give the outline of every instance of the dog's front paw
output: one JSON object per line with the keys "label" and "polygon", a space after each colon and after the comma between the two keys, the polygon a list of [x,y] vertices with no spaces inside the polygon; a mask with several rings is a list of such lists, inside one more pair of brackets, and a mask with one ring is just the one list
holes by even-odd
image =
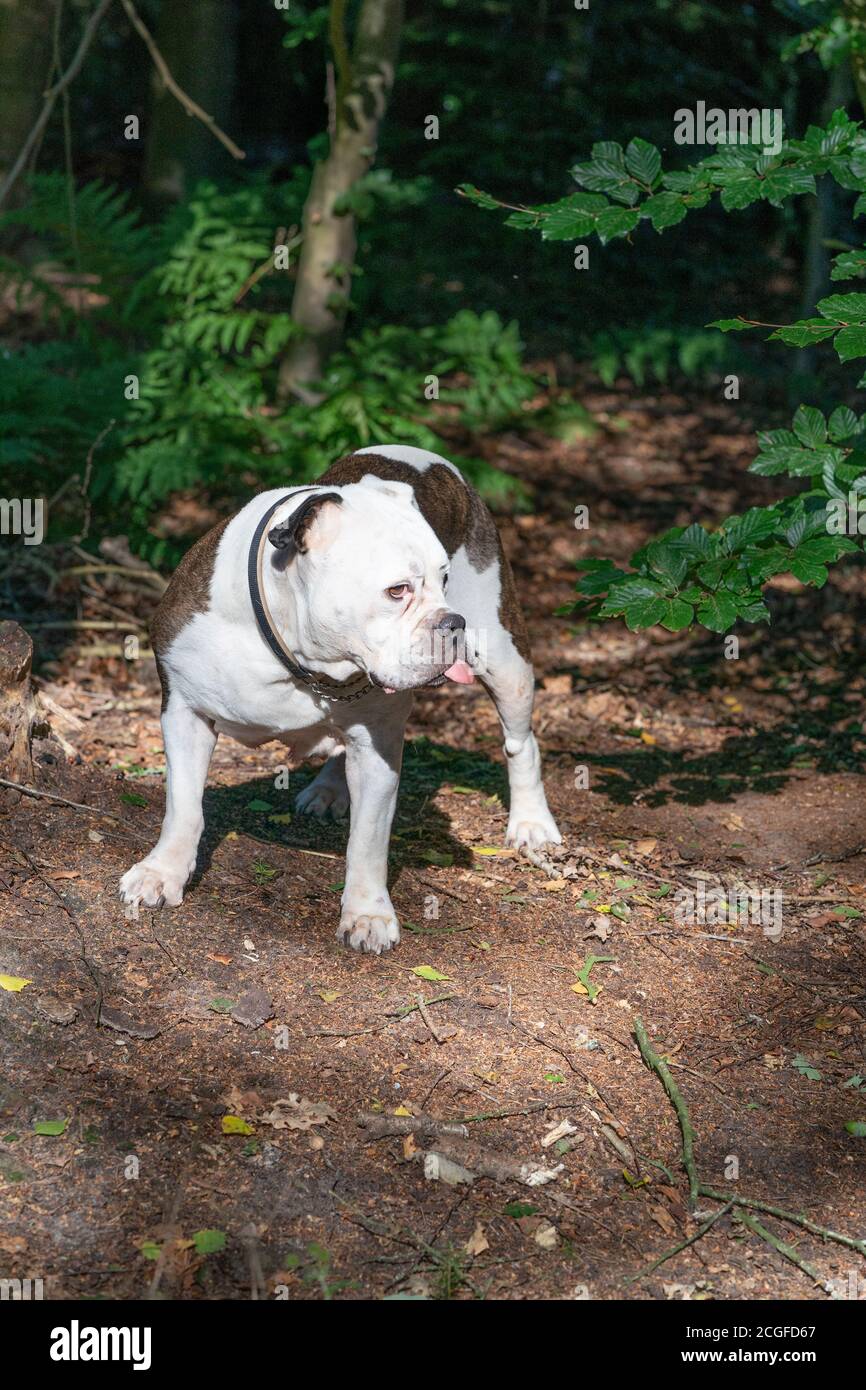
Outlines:
{"label": "dog's front paw", "polygon": [[362,910],[354,910],[349,904],[344,904],[337,936],[338,941],[358,951],[380,954],[400,942],[400,931],[399,924],[387,897],[382,901],[375,901]]}
{"label": "dog's front paw", "polygon": [[166,865],[161,865],[158,861],[145,859],[132,867],[120,880],[119,893],[121,900],[128,905],[159,908],[165,906],[178,906],[182,902],[186,876],[178,873]]}
{"label": "dog's front paw", "polygon": [[559,845],[562,841],[562,837],[555,822],[549,811],[545,808],[532,814],[524,814],[519,811],[511,811],[506,834],[506,844],[518,849],[525,847],[532,850],[537,850],[548,844]]}

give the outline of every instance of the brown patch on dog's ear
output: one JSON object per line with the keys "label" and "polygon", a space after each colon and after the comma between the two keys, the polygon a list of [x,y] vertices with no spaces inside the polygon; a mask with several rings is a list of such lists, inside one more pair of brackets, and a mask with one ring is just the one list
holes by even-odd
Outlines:
{"label": "brown patch on dog's ear", "polygon": [[273,527],[268,533],[268,540],[278,550],[294,549],[297,553],[306,553],[309,547],[309,534],[321,507],[327,503],[341,504],[343,499],[338,493],[328,492],[316,495],[304,501],[290,517]]}

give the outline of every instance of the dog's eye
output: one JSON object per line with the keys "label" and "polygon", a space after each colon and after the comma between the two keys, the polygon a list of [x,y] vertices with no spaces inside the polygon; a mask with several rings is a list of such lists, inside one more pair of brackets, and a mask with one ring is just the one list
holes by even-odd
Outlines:
{"label": "dog's eye", "polygon": [[388,597],[397,602],[402,601],[406,596],[412,592],[412,587],[407,583],[402,583],[389,587],[386,591]]}

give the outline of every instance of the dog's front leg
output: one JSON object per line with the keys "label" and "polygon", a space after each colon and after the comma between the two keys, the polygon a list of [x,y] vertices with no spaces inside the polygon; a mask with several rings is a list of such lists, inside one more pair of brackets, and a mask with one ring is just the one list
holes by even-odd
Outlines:
{"label": "dog's front leg", "polygon": [[379,954],[400,941],[400,929],[387,889],[388,847],[399,782],[405,721],[411,701],[395,695],[389,698],[388,710],[389,720],[373,727],[359,725],[346,732],[346,774],[350,798],[350,829],[340,924],[337,935],[339,940],[357,950]]}
{"label": "dog's front leg", "polygon": [[185,884],[195,868],[198,844],[203,827],[202,798],[216,735],[210,722],[194,712],[177,695],[171,694],[161,719],[166,758],[166,809],[159,841],[149,855],[130,869],[120,880],[120,897],[127,904],[153,907],[176,906],[182,902]]}

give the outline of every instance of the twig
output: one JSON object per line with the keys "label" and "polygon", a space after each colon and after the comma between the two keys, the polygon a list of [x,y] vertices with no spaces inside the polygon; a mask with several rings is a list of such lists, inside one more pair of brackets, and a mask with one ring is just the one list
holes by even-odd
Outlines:
{"label": "twig", "polygon": [[184,1198],[187,1179],[184,1173],[177,1185],[168,1214],[165,1228],[166,1238],[161,1248],[147,1294],[147,1299],[156,1299],[159,1295],[159,1288],[165,1268],[167,1257],[166,1253],[174,1241],[180,1207]]}
{"label": "twig", "polygon": [[44,94],[44,104],[14,163],[0,186],[0,208],[27,164],[47,125],[58,97],[63,94],[79,73],[97,30],[113,0],[100,0],[86,24],[76,52],[64,74]]}
{"label": "twig", "polygon": [[0,785],[16,790],[32,797],[48,799],[73,808],[85,811],[97,816],[118,820],[123,819],[120,815],[89,806],[85,804],[76,802],[49,792],[45,792],[11,780],[0,778]]}
{"label": "twig", "polygon": [[362,1112],[357,1117],[357,1124],[367,1131],[367,1137],[372,1140],[415,1133],[432,1137],[439,1136],[453,1136],[468,1138],[468,1131],[461,1122],[441,1120],[423,1114],[415,1116],[391,1116]]}
{"label": "twig", "polygon": [[84,512],[82,530],[78,535],[72,538],[74,542],[79,543],[87,538],[89,532],[91,520],[91,502],[89,491],[93,468],[93,459],[96,450],[117,423],[113,417],[92,442],[87,454],[84,476],[80,488],[80,493],[84,506]]}
{"label": "twig", "polygon": [[[850,1237],[789,1211],[762,1200],[739,1195],[732,1199],[729,1194],[721,1192],[709,1185],[698,1181],[693,1152],[694,1133],[687,1108],[675,1085],[665,1064],[652,1048],[640,1019],[635,1019],[635,1036],[645,1062],[661,1079],[677,1113],[683,1144],[683,1164],[689,1177],[692,1205],[697,1197],[707,1197],[728,1206],[732,1204],[739,1208],[748,1208],[764,1212],[790,1224],[799,1226],[811,1233],[851,1249],[866,1258],[866,1240]],[[790,1252],[790,1246],[782,1250],[772,1237],[769,1242],[790,1259],[796,1252]],[[812,1277],[818,1278],[798,1257],[793,1260]]]}
{"label": "twig", "polygon": [[289,242],[283,242],[288,233],[284,227],[277,230],[274,250],[248,277],[235,297],[234,304],[238,305],[244,298],[251,288],[267,275],[275,270],[275,257],[276,247],[284,245],[289,253],[302,243],[303,238],[300,234],[293,235]]}
{"label": "twig", "polygon": [[659,1076],[676,1111],[680,1126],[682,1138],[682,1158],[689,1182],[690,1204],[693,1210],[697,1200],[699,1188],[699,1180],[694,1158],[694,1132],[687,1107],[665,1062],[652,1048],[642,1021],[636,1016],[634,1023],[634,1033],[642,1056],[647,1066]]}
{"label": "twig", "polygon": [[163,593],[167,587],[167,581],[155,571],[135,568],[118,564],[100,563],[93,562],[89,564],[68,567],[58,572],[64,574],[80,575],[102,573],[117,573],[141,579],[155,585]]}
{"label": "twig", "polygon": [[444,1035],[440,1034],[433,1022],[427,1010],[423,995],[417,995],[418,1010],[424,1022],[436,1043],[441,1045],[446,1039]]}
{"label": "twig", "polygon": [[421,1109],[423,1110],[429,1102],[435,1090],[439,1085],[450,1073],[452,1069],[447,1066],[437,1077],[429,1089],[421,1103]]}
{"label": "twig", "polygon": [[[419,1004],[415,1003],[398,1009],[389,1011],[386,1017],[396,1017],[402,1019],[408,1016],[419,1009]],[[452,991],[436,997],[428,999],[424,1001],[424,1006],[428,1007],[434,1004],[456,997],[456,992]]]}
{"label": "twig", "polygon": [[702,1238],[720,1218],[728,1212],[734,1204],[733,1200],[729,1200],[724,1207],[720,1208],[691,1236],[663,1254],[651,1264],[637,1273],[626,1278],[626,1283],[630,1283],[648,1275],[664,1263]]}
{"label": "twig", "polygon": [[548,1102],[544,1101],[530,1104],[522,1107],[506,1108],[489,1112],[462,1116],[460,1122],[464,1124],[478,1123],[517,1116],[525,1116],[550,1110],[581,1108],[587,1104],[583,1098],[572,1098]]}
{"label": "twig", "polygon": [[129,624],[106,620],[50,620],[27,623],[30,630],[75,630],[128,631]]}
{"label": "twig", "polygon": [[94,1018],[98,1024],[103,1005],[104,991],[100,976],[87,955],[87,939],[77,917],[68,904],[64,895],[51,880],[43,874],[38,864],[25,849],[8,845],[3,842],[3,848],[23,859],[40,882],[53,894],[73,928],[79,941],[81,961],[96,991],[96,1006]]}
{"label": "twig", "polygon": [[754,1217],[749,1216],[743,1211],[735,1209],[734,1214],[735,1220],[745,1226],[808,1275],[815,1283],[823,1286],[823,1281],[813,1266],[799,1256],[792,1246],[779,1238],[766,1228]]}
{"label": "twig", "polygon": [[[866,1258],[866,1240],[850,1237],[814,1222],[809,1219],[758,1199],[739,1196],[735,1199],[737,1206],[758,1210],[800,1227],[826,1240],[830,1240],[855,1251]],[[699,1195],[720,1201],[727,1200],[726,1196],[710,1186],[702,1183],[699,1187]]]}
{"label": "twig", "polygon": [[160,76],[166,88],[180,103],[188,115],[197,117],[236,160],[245,159],[245,154],[202,108],[186,93],[182,90],[173,77],[149,30],[141,19],[131,0],[120,0],[133,26],[144,41]]}

